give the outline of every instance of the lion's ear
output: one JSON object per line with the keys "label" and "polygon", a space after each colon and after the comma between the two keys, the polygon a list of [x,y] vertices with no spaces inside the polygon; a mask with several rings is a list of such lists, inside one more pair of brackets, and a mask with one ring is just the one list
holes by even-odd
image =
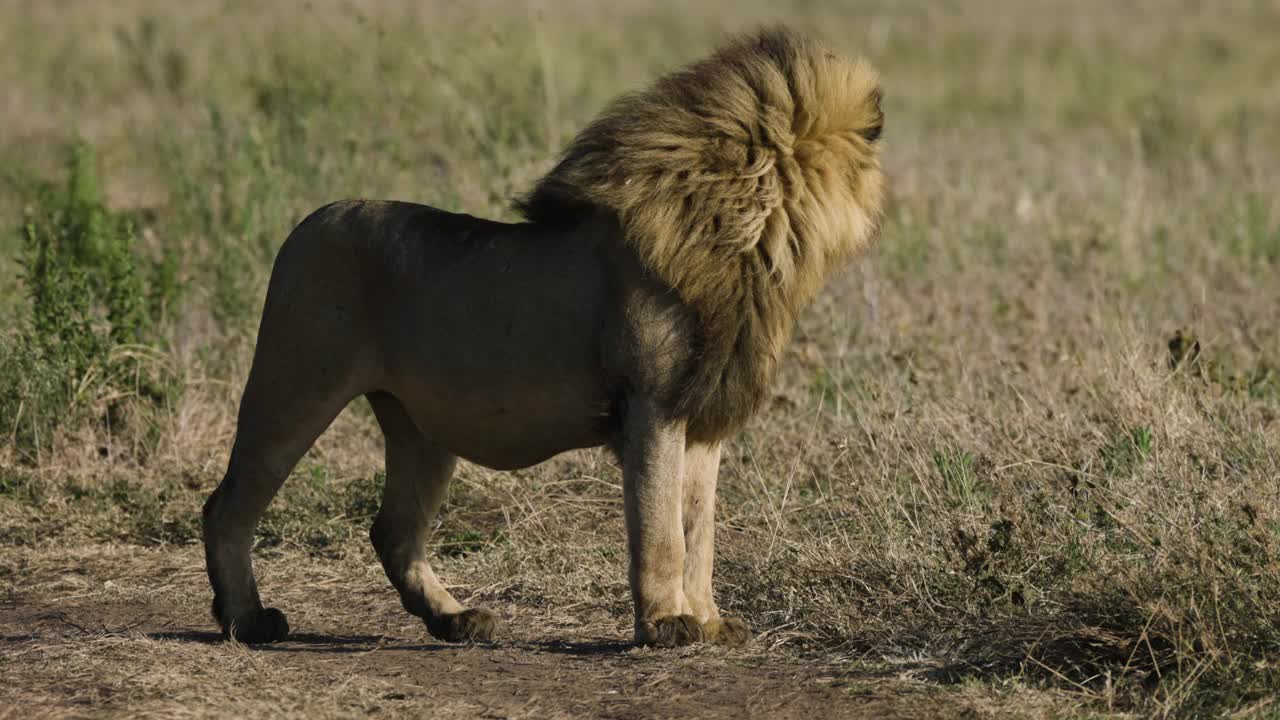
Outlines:
{"label": "lion's ear", "polygon": [[873,119],[869,125],[858,133],[869,142],[874,142],[878,140],[882,134],[884,117],[881,107],[882,95],[882,91],[880,87],[876,87],[869,95],[867,102],[872,107],[872,115]]}

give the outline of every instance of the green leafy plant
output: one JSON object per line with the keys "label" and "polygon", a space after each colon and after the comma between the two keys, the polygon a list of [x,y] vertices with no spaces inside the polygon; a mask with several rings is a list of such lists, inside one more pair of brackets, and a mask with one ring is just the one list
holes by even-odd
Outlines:
{"label": "green leafy plant", "polygon": [[[47,446],[54,431],[70,418],[87,414],[108,422],[125,417],[124,405],[137,398],[150,405],[160,404],[177,389],[156,347],[164,309],[176,303],[179,290],[174,257],[152,265],[147,273],[136,252],[137,235],[131,217],[110,211],[102,202],[92,148],[78,141],[69,148],[65,185],[40,184],[22,228],[19,263],[26,299],[25,313],[19,315],[20,324],[0,355],[0,420],[22,455],[34,456]],[[102,404],[93,401],[103,396],[112,398]]]}

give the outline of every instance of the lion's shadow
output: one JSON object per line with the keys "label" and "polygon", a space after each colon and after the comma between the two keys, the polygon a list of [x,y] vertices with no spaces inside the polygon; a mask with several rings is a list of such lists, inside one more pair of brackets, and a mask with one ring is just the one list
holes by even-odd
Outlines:
{"label": "lion's shadow", "polygon": [[[289,635],[288,639],[277,643],[266,643],[245,645],[254,650],[277,652],[305,652],[342,654],[347,653],[364,653],[381,649],[414,650],[426,650],[447,649],[448,645],[405,644],[387,636],[370,634],[348,635],[321,633],[295,633]],[[229,642],[220,632],[181,630],[143,633],[148,639],[211,645],[225,644]]]}
{"label": "lion's shadow", "polygon": [[[516,649],[553,654],[577,656],[619,655],[631,649],[635,646],[626,641],[602,640],[564,641],[560,640],[508,641],[492,643],[454,644],[439,642],[405,642],[396,638],[382,635],[345,635],[321,633],[295,633],[283,642],[249,645],[251,649],[272,652],[292,652],[350,654],[365,653],[382,650],[426,652],[457,651],[469,649],[498,651]],[[220,632],[184,630],[143,633],[149,639],[161,641],[173,641],[209,645],[216,645],[228,642]]]}
{"label": "lion's shadow", "polygon": [[636,647],[633,642],[614,640],[590,640],[578,641],[547,640],[521,643],[516,643],[517,646],[534,651],[566,655],[579,656],[620,655]]}

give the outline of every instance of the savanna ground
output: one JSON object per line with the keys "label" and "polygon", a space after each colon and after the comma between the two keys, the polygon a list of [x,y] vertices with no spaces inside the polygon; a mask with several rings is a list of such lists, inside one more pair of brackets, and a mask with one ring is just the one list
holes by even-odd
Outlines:
{"label": "savanna ground", "polygon": [[[977,2],[481,2],[5,2],[0,5],[0,318],[0,716],[359,715],[513,716],[1274,716],[1280,713],[1280,41],[1280,5],[1270,1]],[[632,650],[618,468],[605,452],[581,452],[511,475],[463,465],[439,523],[437,569],[463,600],[496,608],[504,622],[494,645],[444,646],[402,611],[366,540],[381,481],[381,439],[366,405],[352,405],[301,464],[263,522],[256,554],[264,599],[288,613],[296,635],[281,645],[246,649],[216,636],[199,542],[199,506],[221,478],[272,255],[294,222],[320,203],[349,196],[396,197],[509,220],[508,201],[548,168],[556,150],[611,97],[707,51],[724,33],[783,18],[879,65],[887,92],[886,164],[893,192],[882,244],[832,284],[805,317],[767,411],[728,447],[720,480],[717,590],[723,609],[746,619],[759,634],[746,649]]]}

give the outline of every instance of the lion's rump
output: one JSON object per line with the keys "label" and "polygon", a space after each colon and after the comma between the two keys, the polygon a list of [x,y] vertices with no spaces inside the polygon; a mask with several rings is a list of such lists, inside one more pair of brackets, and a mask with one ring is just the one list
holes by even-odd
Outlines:
{"label": "lion's rump", "polygon": [[799,310],[816,293],[826,275],[875,237],[882,194],[877,155],[872,145],[882,123],[876,74],[865,64],[838,56],[815,43],[783,29],[772,29],[734,41],[710,57],[667,76],[645,91],[622,97],[577,136],[554,169],[516,207],[532,222],[564,222],[581,212],[602,206],[617,213],[630,243],[650,269],[671,286],[698,317],[696,360],[672,404],[689,422],[689,433],[697,439],[718,439],[744,423],[764,397]]}

